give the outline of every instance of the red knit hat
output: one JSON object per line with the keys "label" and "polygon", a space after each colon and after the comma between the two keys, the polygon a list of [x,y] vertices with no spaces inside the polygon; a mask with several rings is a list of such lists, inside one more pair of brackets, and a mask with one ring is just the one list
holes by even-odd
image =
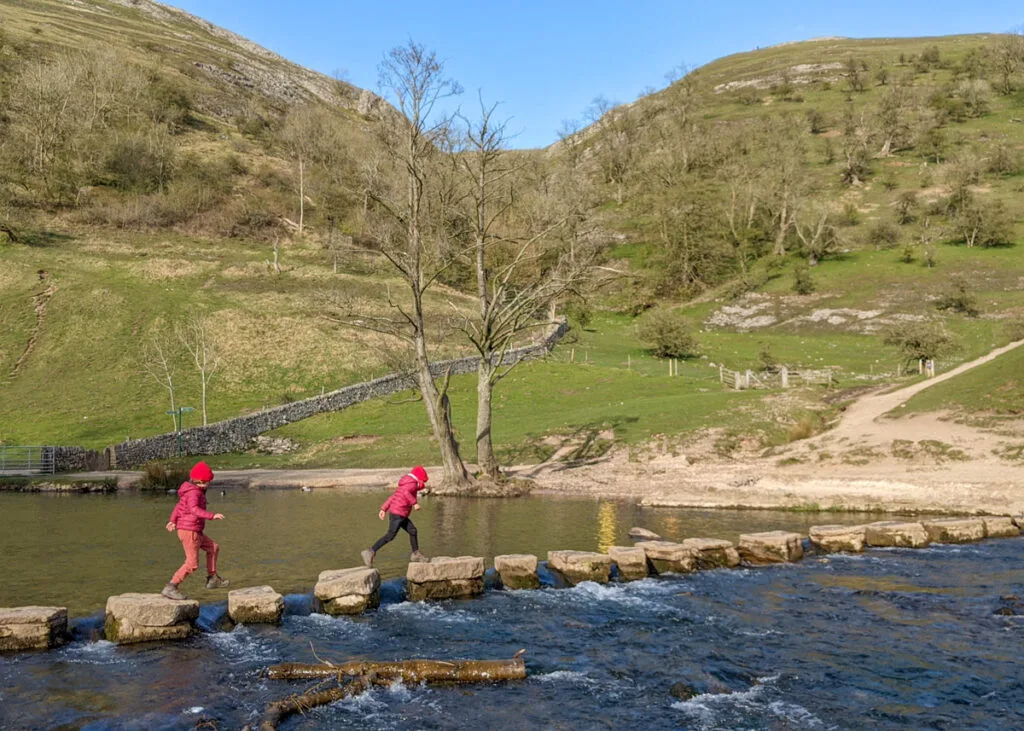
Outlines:
{"label": "red knit hat", "polygon": [[214,474],[210,467],[204,462],[200,461],[190,470],[190,480],[194,481],[211,482],[214,478]]}
{"label": "red knit hat", "polygon": [[418,465],[412,469],[410,473],[413,476],[421,483],[426,483],[429,478],[427,473],[425,469],[421,466]]}

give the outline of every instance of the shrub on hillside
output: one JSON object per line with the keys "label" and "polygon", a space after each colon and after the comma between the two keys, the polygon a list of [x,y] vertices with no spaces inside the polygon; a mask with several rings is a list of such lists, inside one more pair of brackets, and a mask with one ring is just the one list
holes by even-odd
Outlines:
{"label": "shrub on hillside", "polygon": [[809,295],[814,291],[815,287],[808,264],[805,262],[800,262],[794,269],[794,277],[793,290],[796,294],[803,295]]}
{"label": "shrub on hillside", "polygon": [[1010,341],[1016,342],[1014,341],[1024,340],[1024,316],[1018,316],[1007,323],[1005,327],[1006,334]]}
{"label": "shrub on hillside", "polygon": [[895,326],[886,333],[884,343],[898,348],[905,361],[912,361],[934,359],[955,350],[955,342],[952,336],[940,323],[930,322],[905,322]]}
{"label": "shrub on hillside", "polygon": [[659,308],[646,312],[640,319],[638,327],[638,336],[643,343],[649,346],[655,356],[663,358],[689,358],[699,354],[699,347],[690,325],[682,316],[668,308]]}
{"label": "shrub on hillside", "polygon": [[158,462],[150,462],[143,467],[143,475],[137,487],[142,490],[161,490],[176,489],[190,477],[188,468],[181,466],[167,466]]}
{"label": "shrub on hillside", "polygon": [[899,195],[895,204],[895,209],[899,225],[905,225],[914,221],[914,211],[919,203],[915,192],[908,190],[903,192]]}
{"label": "shrub on hillside", "polygon": [[878,220],[869,227],[867,234],[867,241],[877,249],[888,249],[897,245],[900,238],[900,231],[898,227],[891,222],[884,220]]}
{"label": "shrub on hillside", "polygon": [[976,317],[979,313],[975,296],[970,292],[967,282],[961,277],[957,276],[952,279],[949,289],[940,296],[936,303],[936,307],[941,310],[946,310],[964,314],[970,317]]}

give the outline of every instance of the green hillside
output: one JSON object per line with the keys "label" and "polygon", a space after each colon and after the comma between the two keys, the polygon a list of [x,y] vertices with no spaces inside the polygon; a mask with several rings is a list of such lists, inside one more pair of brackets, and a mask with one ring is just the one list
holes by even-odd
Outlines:
{"label": "green hillside", "polygon": [[[719,366],[742,371],[780,363],[794,369],[833,369],[838,390],[899,380],[911,359],[893,335],[941,334],[940,370],[1007,342],[1024,313],[1024,62],[1005,78],[999,64],[1009,37],[980,35],[943,38],[809,41],[725,57],[567,137],[549,150],[518,153],[520,182],[533,206],[547,188],[572,229],[564,238],[599,248],[599,266],[584,298],[565,303],[577,329],[547,362],[521,366],[497,387],[494,436],[506,461],[542,460],[564,447],[579,457],[593,456],[616,442],[641,452],[651,440],[672,447],[704,434],[723,456],[742,445],[763,449],[824,427],[842,397],[820,388],[735,393],[719,383]],[[199,378],[173,332],[188,314],[204,319],[222,362],[211,385],[209,419],[214,420],[312,395],[393,370],[407,361],[393,340],[336,322],[338,306],[383,313],[399,283],[375,249],[377,232],[366,217],[374,132],[388,111],[358,89],[297,67],[235,36],[154,3],[99,0],[70,4],[1,1],[0,90],[8,110],[0,139],[0,221],[14,236],[0,239],[0,443],[66,443],[95,447],[169,430],[167,392],[144,370],[144,349],[154,338],[168,346],[176,376],[178,405],[198,406]],[[378,466],[437,460],[422,404],[399,396],[286,427],[277,433],[296,442],[298,450],[285,456],[231,455],[215,460],[220,465]],[[440,355],[468,352],[451,318],[470,306],[474,286],[465,268],[452,267],[427,303]],[[673,376],[638,333],[646,311],[665,307],[684,318],[698,345]],[[73,114],[55,126],[44,155],[25,154],[46,108],[28,104],[39,87],[64,91]],[[475,381],[462,376],[453,382],[452,409],[465,456],[472,461]],[[980,370],[976,390],[1006,393],[1013,369]],[[462,213],[444,209],[430,235],[459,239]]]}

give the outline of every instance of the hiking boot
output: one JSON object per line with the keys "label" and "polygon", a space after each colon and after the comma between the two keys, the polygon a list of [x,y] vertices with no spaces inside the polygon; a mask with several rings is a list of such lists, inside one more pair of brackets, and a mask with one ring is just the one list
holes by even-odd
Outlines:
{"label": "hiking boot", "polygon": [[361,552],[361,557],[366,567],[371,567],[375,556],[375,551],[371,549],[366,549]]}
{"label": "hiking boot", "polygon": [[187,596],[182,593],[178,588],[178,586],[172,583],[168,583],[162,590],[161,595],[169,599],[180,601],[187,600]]}
{"label": "hiking boot", "polygon": [[206,589],[218,589],[227,587],[230,583],[229,581],[222,578],[217,574],[208,577],[206,584]]}
{"label": "hiking boot", "polygon": [[410,556],[410,562],[430,562],[430,559],[423,554],[419,551],[414,551]]}

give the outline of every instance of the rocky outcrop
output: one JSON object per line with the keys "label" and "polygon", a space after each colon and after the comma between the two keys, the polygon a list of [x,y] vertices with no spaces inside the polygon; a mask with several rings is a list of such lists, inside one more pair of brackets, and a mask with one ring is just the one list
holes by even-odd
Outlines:
{"label": "rocky outcrop", "polygon": [[913,522],[884,521],[869,524],[865,526],[865,544],[874,547],[909,547],[914,548],[927,546],[930,541],[927,531],[921,523]]}
{"label": "rocky outcrop", "polygon": [[269,586],[259,586],[229,591],[228,596],[228,614],[233,622],[243,624],[276,624],[280,622],[284,612],[284,597]]}
{"label": "rocky outcrop", "polygon": [[998,538],[1015,537],[1020,535],[1020,531],[1010,517],[1003,516],[983,518],[986,538]]}
{"label": "rocky outcrop", "polygon": [[482,594],[484,590],[484,559],[479,557],[441,557],[433,557],[429,562],[418,562],[410,563],[407,570],[407,583],[406,588],[407,598],[411,601],[419,601],[461,598]]}
{"label": "rocky outcrop", "polygon": [[314,588],[314,596],[320,602],[324,613],[334,616],[355,615],[379,606],[380,574],[375,568],[357,567],[347,569],[322,571]]}
{"label": "rocky outcrop", "polygon": [[636,547],[644,550],[650,566],[657,574],[668,573],[688,573],[696,570],[696,558],[692,551],[679,543],[664,541],[646,541],[637,543]]}
{"label": "rocky outcrop", "polygon": [[617,566],[620,577],[624,580],[631,581],[649,577],[649,571],[646,551],[640,547],[630,547],[614,546],[609,548],[607,552]]}
{"label": "rocky outcrop", "polygon": [[756,565],[799,561],[803,556],[802,536],[796,533],[781,531],[772,531],[752,534],[744,534],[739,537],[738,552],[742,560],[748,563]]}
{"label": "rocky outcrop", "polygon": [[661,536],[647,529],[640,527],[632,527],[629,532],[628,535],[631,540],[638,541],[658,541],[662,540]]}
{"label": "rocky outcrop", "polygon": [[809,530],[809,536],[812,543],[821,550],[828,552],[863,552],[865,545],[866,526],[862,525],[853,526],[829,524],[830,525],[812,526]]}
{"label": "rocky outcrop", "polygon": [[982,518],[947,518],[945,519],[928,520],[921,522],[931,542],[942,543],[967,543],[979,541],[985,538],[985,524]]}
{"label": "rocky outcrop", "polygon": [[194,600],[177,601],[166,598],[159,594],[127,593],[109,598],[106,605],[105,630],[106,640],[120,644],[127,644],[150,641],[182,640],[190,637],[195,629],[194,624],[199,615],[199,602]]}
{"label": "rocky outcrop", "polygon": [[740,563],[739,552],[731,542],[720,539],[698,538],[690,538],[683,541],[682,545],[693,552],[696,560],[697,569],[708,569],[737,567]]}
{"label": "rocky outcrop", "polygon": [[28,606],[16,608],[0,608],[0,652],[11,652],[40,649],[49,649],[63,644],[67,635],[67,609],[63,607]]}
{"label": "rocky outcrop", "polygon": [[571,586],[586,581],[591,581],[599,583],[609,583],[612,560],[611,556],[601,553],[581,551],[563,550],[561,551],[548,551],[548,567],[562,575]]}
{"label": "rocky outcrop", "polygon": [[540,583],[537,571],[538,565],[538,559],[535,555],[523,554],[497,555],[494,560],[495,568],[501,579],[503,586],[508,589],[539,589]]}

